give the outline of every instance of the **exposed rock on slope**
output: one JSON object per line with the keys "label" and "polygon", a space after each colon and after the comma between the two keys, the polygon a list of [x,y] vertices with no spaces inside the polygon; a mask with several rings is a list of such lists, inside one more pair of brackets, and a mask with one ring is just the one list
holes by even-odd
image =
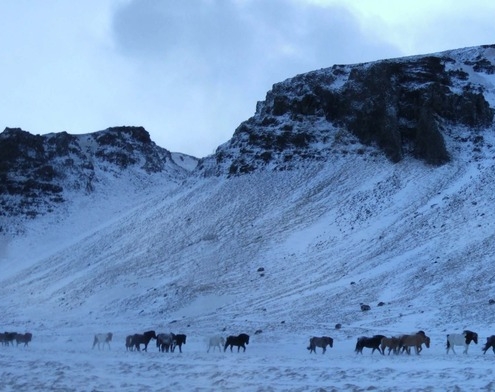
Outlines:
{"label": "exposed rock on slope", "polygon": [[34,135],[17,128],[7,128],[0,135],[0,193],[2,197],[1,214],[5,216],[18,215],[34,216],[50,210],[65,199],[64,194],[69,191],[92,193],[101,181],[111,181],[115,187],[117,181],[138,181],[145,182],[145,178],[160,173],[173,182],[178,182],[185,178],[189,172],[173,160],[170,152],[152,142],[148,133],[143,127],[115,127],[102,131],[84,135],[71,135],[65,132],[40,136]]}
{"label": "exposed rock on slope", "polygon": [[265,167],[279,170],[292,167],[300,160],[325,160],[328,155],[352,150],[363,154],[371,147],[379,147],[392,162],[398,162],[407,154],[434,165],[440,165],[449,161],[450,155],[445,141],[446,129],[455,126],[471,127],[473,133],[493,126],[494,110],[487,101],[488,80],[495,72],[495,45],[491,45],[430,55],[395,59],[355,65],[340,65],[304,74],[274,85],[264,101],[258,103],[255,115],[240,125],[231,140],[218,148],[214,157],[214,165],[208,158],[200,164],[209,173],[227,173],[233,175],[249,172]]}

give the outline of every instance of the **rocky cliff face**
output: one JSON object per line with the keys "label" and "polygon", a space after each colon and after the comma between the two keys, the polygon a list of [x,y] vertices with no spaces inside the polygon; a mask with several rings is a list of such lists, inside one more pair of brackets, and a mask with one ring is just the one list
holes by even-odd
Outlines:
{"label": "rocky cliff face", "polygon": [[493,89],[495,69],[495,45],[446,52],[433,55],[409,57],[355,65],[339,65],[301,75],[274,85],[264,101],[258,103],[255,115],[240,125],[230,141],[219,147],[213,157],[204,160],[200,165],[206,173],[236,175],[266,168],[281,170],[290,168],[307,159],[324,161],[329,154],[339,154],[353,151],[360,154],[382,152],[393,162],[398,162],[408,154],[433,165],[443,165],[451,158],[446,138],[457,138],[448,131],[455,126],[471,128],[471,137],[479,143],[483,140],[482,131],[493,127],[495,99]]}
{"label": "rocky cliff face", "polygon": [[[470,143],[475,151],[485,144],[484,131],[494,130],[495,96],[495,45],[449,51],[437,54],[395,59],[355,65],[340,65],[304,74],[274,85],[264,101],[257,104],[255,115],[239,125],[230,141],[218,147],[215,154],[200,161],[195,172],[199,175],[239,175],[261,170],[285,170],[298,168],[306,162],[328,161],[330,157],[359,154],[372,158],[378,154],[384,154],[394,163],[409,155],[432,165],[442,165],[450,160],[455,143]],[[48,211],[63,202],[68,191],[91,194],[100,183],[109,186],[108,178],[145,179],[156,174],[177,184],[190,174],[191,157],[184,161],[154,144],[143,127],[117,127],[86,135],[72,135],[64,133],[36,136],[18,129],[7,128],[0,136],[0,216],[19,215],[35,216],[42,211]]]}
{"label": "rocky cliff face", "polygon": [[174,162],[170,152],[158,146],[151,140],[148,132],[143,127],[114,127],[107,130],[84,135],[71,135],[65,132],[40,136],[34,135],[17,128],[6,128],[0,135],[0,185],[1,205],[0,214],[4,216],[23,215],[33,217],[44,211],[50,211],[57,205],[64,202],[67,192],[73,192],[89,194],[95,190],[100,182],[108,182],[109,178],[118,181],[120,177],[129,180],[148,177],[158,173],[162,174],[174,182],[180,181],[188,175],[188,171]]}

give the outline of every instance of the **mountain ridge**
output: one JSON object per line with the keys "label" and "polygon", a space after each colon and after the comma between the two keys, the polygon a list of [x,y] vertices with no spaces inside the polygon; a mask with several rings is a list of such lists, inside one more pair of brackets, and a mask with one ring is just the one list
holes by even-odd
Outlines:
{"label": "mountain ridge", "polygon": [[[75,330],[90,324],[104,328],[110,323],[124,330],[148,327],[185,329],[194,334],[214,333],[223,327],[232,330],[261,330],[271,336],[284,331],[297,334],[321,331],[341,322],[345,336],[378,331],[391,333],[423,329],[460,329],[474,323],[488,330],[495,320],[489,300],[495,297],[493,186],[495,178],[495,129],[482,114],[481,128],[471,127],[462,120],[457,123],[436,119],[449,159],[436,165],[408,151],[396,162],[376,143],[365,144],[349,130],[330,128],[326,116],[290,119],[288,111],[279,116],[293,123],[322,124],[322,131],[332,131],[326,144],[318,142],[300,147],[291,142],[267,160],[256,157],[260,153],[259,136],[280,128],[268,124],[257,129],[251,124],[254,140],[242,129],[213,155],[200,160],[196,169],[177,182],[159,178],[143,190],[128,193],[119,188],[104,194],[93,193],[90,200],[80,193],[73,194],[72,207],[67,212],[60,209],[28,221],[22,235],[6,236],[0,256],[4,271],[0,295],[7,300],[0,304],[3,316],[26,328],[47,328],[68,322]],[[479,75],[478,85],[483,87],[480,113],[490,113],[494,108],[495,77],[487,71],[491,66],[482,60],[481,76],[469,65],[472,77]],[[241,160],[250,167],[246,170],[231,170],[233,163],[239,169]],[[474,57],[461,50],[455,52],[460,59]],[[360,311],[362,303],[371,305],[368,312]],[[284,154],[291,153],[293,158],[285,161]],[[50,322],[50,314],[60,315]]]}

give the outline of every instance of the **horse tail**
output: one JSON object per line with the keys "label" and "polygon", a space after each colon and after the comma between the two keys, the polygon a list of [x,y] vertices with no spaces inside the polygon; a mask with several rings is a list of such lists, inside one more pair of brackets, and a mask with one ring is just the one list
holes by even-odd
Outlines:
{"label": "horse tail", "polygon": [[447,335],[447,340],[446,347],[448,351],[450,349],[450,345],[449,336],[451,335]]}
{"label": "horse tail", "polygon": [[355,348],[355,352],[358,353],[360,350],[360,341],[358,337]]}
{"label": "horse tail", "polygon": [[311,351],[310,352],[314,351],[316,352],[315,350],[316,346],[314,340],[314,338],[311,338],[309,344],[310,345],[306,348]]}

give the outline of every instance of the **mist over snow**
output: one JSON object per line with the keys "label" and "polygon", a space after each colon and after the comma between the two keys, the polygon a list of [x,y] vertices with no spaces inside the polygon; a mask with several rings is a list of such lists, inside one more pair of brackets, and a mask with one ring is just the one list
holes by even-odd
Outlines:
{"label": "mist over snow", "polygon": [[[437,165],[427,161],[436,158],[428,148],[421,150],[421,135],[403,142],[398,156],[378,139],[364,144],[363,135],[350,132],[360,119],[350,120],[350,131],[312,104],[310,108],[294,105],[311,87],[294,88],[301,79],[287,80],[267,94],[267,101],[258,104],[257,114],[237,129],[232,139],[204,160],[159,150],[145,140],[148,155],[165,157],[166,165],[150,173],[143,162],[122,166],[114,176],[115,162],[93,160],[95,175],[108,179],[95,181],[93,192],[80,192],[64,185],[64,202],[32,218],[3,215],[0,249],[2,330],[34,333],[29,347],[0,347],[1,391],[59,390],[64,391],[228,391],[453,390],[492,390],[495,354],[480,352],[487,337],[495,333],[495,269],[493,261],[495,252],[495,126],[480,118],[495,108],[495,60],[495,48],[485,47],[450,52],[441,56],[454,58],[445,67],[461,77],[450,84],[449,92],[465,97],[443,103],[433,117],[441,132],[449,159]],[[433,343],[419,355],[382,356],[365,348],[363,356],[353,353],[357,336],[380,334],[390,336],[424,330]],[[150,330],[188,334],[183,353],[160,353],[152,340],[147,352],[125,351],[125,336]],[[206,339],[212,335],[237,335],[243,331],[252,337],[245,353],[206,352]],[[445,354],[446,334],[475,330],[481,339],[467,354]],[[301,136],[264,156],[260,142],[288,128]],[[333,336],[335,347],[310,355],[306,347],[311,336]],[[91,350],[94,333],[113,332],[112,350]],[[459,114],[457,122],[449,118],[468,108],[475,98],[481,126],[469,127],[470,118]],[[344,79],[329,77],[331,88],[342,89],[361,70],[340,69]],[[396,123],[405,128],[414,128],[411,109]],[[85,151],[79,139],[73,141],[73,151]],[[452,101],[460,108],[455,114],[446,106]],[[285,89],[286,100],[281,104],[276,94]],[[361,303],[371,306],[369,311],[361,311]],[[121,140],[115,146],[127,150]],[[75,183],[66,177],[63,184]],[[297,90],[301,95],[286,93]]]}

